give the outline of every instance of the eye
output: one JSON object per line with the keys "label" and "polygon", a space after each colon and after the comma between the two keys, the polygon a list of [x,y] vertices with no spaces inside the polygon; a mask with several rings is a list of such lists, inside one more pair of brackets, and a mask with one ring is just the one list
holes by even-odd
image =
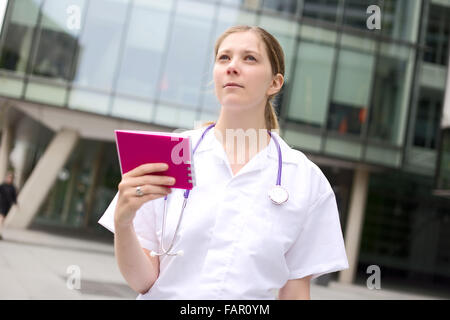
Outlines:
{"label": "eye", "polygon": [[249,55],[245,57],[247,58],[251,58],[251,60],[256,61],[256,58],[253,57],[255,56]]}
{"label": "eye", "polygon": [[228,55],[222,54],[224,55],[222,55],[217,59],[219,60],[223,60],[224,58],[228,58]]}

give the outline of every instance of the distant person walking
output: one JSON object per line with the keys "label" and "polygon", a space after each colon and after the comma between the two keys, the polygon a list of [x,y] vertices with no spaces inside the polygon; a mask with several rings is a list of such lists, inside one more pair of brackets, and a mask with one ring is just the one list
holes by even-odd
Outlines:
{"label": "distant person walking", "polygon": [[13,185],[14,175],[13,173],[9,171],[6,176],[4,183],[0,185],[0,240],[2,240],[2,234],[3,224],[6,217],[9,211],[13,204],[17,204],[17,192],[15,186]]}

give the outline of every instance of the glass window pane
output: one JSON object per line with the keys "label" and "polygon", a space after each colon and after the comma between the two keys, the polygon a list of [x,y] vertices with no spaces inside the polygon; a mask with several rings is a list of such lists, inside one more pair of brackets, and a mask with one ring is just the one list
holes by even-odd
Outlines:
{"label": "glass window pane", "polygon": [[285,19],[270,17],[262,15],[260,19],[260,26],[269,32],[276,37],[283,49],[285,56],[285,81],[290,77],[290,73],[295,53],[295,40],[299,25],[296,21],[288,21]]}
{"label": "glass window pane", "polygon": [[360,135],[362,132],[362,128],[366,120],[367,109],[365,108],[351,106],[334,102],[331,102],[328,120],[328,129],[336,131],[341,134],[345,134]]}
{"label": "glass window pane", "polygon": [[8,4],[8,1],[3,1],[1,2],[0,3],[0,33],[2,32],[3,22],[5,17],[7,4]]}
{"label": "glass window pane", "polygon": [[397,45],[383,44],[380,49],[380,55],[375,73],[373,102],[370,120],[369,137],[378,140],[387,141],[398,146],[402,144],[406,122],[413,67],[413,51],[409,48]]}
{"label": "glass window pane", "polygon": [[440,150],[440,156],[438,160],[438,165],[437,184],[436,189],[444,189],[448,191],[450,190],[450,129],[445,129],[441,134],[442,136]]}
{"label": "glass window pane", "polygon": [[289,106],[288,117],[295,120],[318,126],[323,126],[325,119],[325,115],[328,103],[328,95],[334,55],[334,48],[330,46],[315,44],[314,43],[302,42],[299,47],[296,68],[294,76],[294,81],[289,89],[292,91]]}
{"label": "glass window pane", "polygon": [[375,56],[359,52],[345,50],[341,50],[339,54],[333,101],[344,104],[366,108],[369,104],[370,90],[372,85],[371,80]]}
{"label": "glass window pane", "polygon": [[111,113],[111,115],[116,116],[121,118],[125,118],[145,122],[150,122],[152,114],[154,108],[153,103],[146,101],[141,101],[129,99],[124,99],[119,97],[115,97]]}
{"label": "glass window pane", "polygon": [[263,0],[222,0],[222,2],[223,4],[240,6],[243,8],[252,10],[256,10],[259,9]]}
{"label": "glass window pane", "polygon": [[[67,80],[72,80],[70,68],[74,57],[74,53],[78,43],[77,37],[80,29],[76,26],[68,23],[68,18],[81,19],[81,15],[84,9],[85,1],[81,0],[47,0],[43,5],[40,27],[39,41],[33,61],[32,74],[45,77],[56,78]],[[75,11],[67,11],[71,9]]]}
{"label": "glass window pane", "polygon": [[360,142],[346,141],[341,139],[335,138],[328,136],[325,141],[325,145],[324,149],[327,154],[339,156],[343,158],[347,158],[355,160],[360,160],[362,153],[362,146]]}
{"label": "glass window pane", "polygon": [[49,85],[37,82],[28,82],[25,97],[26,100],[31,100],[47,104],[61,106],[65,104],[66,96],[67,91],[65,87],[62,87],[54,85]]}
{"label": "glass window pane", "polygon": [[286,13],[291,15],[295,15],[297,10],[297,0],[264,0],[262,5],[263,9],[267,9],[283,13]]}
{"label": "glass window pane", "polygon": [[42,1],[40,0],[17,0],[12,3],[9,10],[13,10],[9,21],[5,21],[5,38],[3,42],[3,46],[0,58],[0,69],[5,69],[13,71],[23,75],[26,71],[29,55],[32,43],[34,26],[36,25],[40,6]]}
{"label": "glass window pane", "polygon": [[372,39],[368,37],[359,36],[355,36],[350,34],[344,33],[342,33],[341,36],[340,43],[341,47],[352,49],[362,50],[368,52],[374,52],[376,48],[376,40]]}
{"label": "glass window pane", "polygon": [[[371,5],[379,5],[379,1],[375,0],[345,0],[345,8],[343,22],[344,25],[350,27],[364,30],[368,30],[367,25],[367,19],[371,16],[367,12],[367,8]],[[372,31],[377,32],[377,30],[375,29]]]}
{"label": "glass window pane", "polygon": [[112,85],[116,65],[119,52],[119,47],[122,34],[127,6],[128,1],[122,0],[97,0],[89,2],[88,10],[83,32],[79,42],[80,49],[78,55],[78,59],[75,73],[74,84],[84,86],[106,90],[110,90]]}
{"label": "glass window pane", "polygon": [[392,150],[382,146],[374,145],[368,143],[366,146],[365,160],[369,162],[387,166],[399,168],[401,164],[402,156],[402,150]]}
{"label": "glass window pane", "polygon": [[340,0],[303,0],[303,16],[306,17],[318,20],[322,20],[332,22],[336,22],[338,11],[339,4]]}
{"label": "glass window pane", "polygon": [[[117,92],[147,98],[154,98],[159,77],[161,70],[161,66],[165,51],[169,27],[168,27],[171,4],[172,1],[163,1],[169,8],[160,8],[161,1],[157,0],[137,3],[133,6],[130,18],[127,34],[127,38],[120,67],[117,86]],[[158,30],[158,32],[149,32],[149,30]]]}
{"label": "glass window pane", "polygon": [[23,79],[16,79],[6,76],[2,76],[1,74],[0,79],[0,94],[7,96],[14,97],[18,98],[22,96],[22,92],[24,84],[24,83]]}
{"label": "glass window pane", "polygon": [[320,152],[322,141],[322,136],[319,134],[310,133],[305,130],[297,130],[285,129],[283,132],[283,137],[287,143],[291,146],[298,148],[301,150],[306,150],[316,152]]}
{"label": "glass window pane", "polygon": [[109,111],[109,103],[110,99],[108,95],[91,91],[76,88],[72,88],[69,94],[69,99],[68,104],[70,108],[103,114],[107,114]]}
{"label": "glass window pane", "polygon": [[338,63],[336,74],[334,93],[331,101],[328,122],[328,129],[335,130],[342,134],[352,134],[359,135],[366,120],[366,111],[369,104],[371,83],[374,60],[374,56],[362,53],[342,49],[339,54]]}
{"label": "glass window pane", "polygon": [[442,91],[428,90],[422,87],[421,90],[416,112],[414,128],[414,138],[413,143],[414,145],[435,150],[436,146],[436,142],[439,132],[443,101],[444,95]]}
{"label": "glass window pane", "polygon": [[332,44],[336,43],[337,35],[337,34],[336,30],[331,30],[317,26],[312,26],[304,24],[300,26],[300,35],[303,41],[304,40],[308,40],[316,42],[320,42],[325,43]]}
{"label": "glass window pane", "polygon": [[208,61],[208,55],[211,51],[209,38],[211,34],[212,20],[214,13],[214,6],[199,2],[198,1],[179,1],[169,47],[167,54],[167,60],[162,80],[158,87],[161,100],[193,107],[197,107],[199,104],[200,92],[202,85],[203,74],[205,73]]}
{"label": "glass window pane", "polygon": [[401,0],[383,0],[380,5],[382,14],[381,25],[381,33],[386,36],[397,39],[413,42],[417,41],[417,37],[420,18],[421,1]]}
{"label": "glass window pane", "polygon": [[427,30],[426,35],[426,48],[424,54],[424,61],[436,64],[447,65],[450,34],[450,24],[449,20],[450,14],[450,6],[446,7],[434,5],[431,5],[429,9]]}

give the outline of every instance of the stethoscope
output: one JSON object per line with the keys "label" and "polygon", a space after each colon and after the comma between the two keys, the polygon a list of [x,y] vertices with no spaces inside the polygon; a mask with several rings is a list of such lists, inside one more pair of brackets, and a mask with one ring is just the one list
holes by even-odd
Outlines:
{"label": "stethoscope", "polygon": [[[165,196],[164,201],[164,213],[162,223],[161,238],[159,252],[151,251],[151,256],[162,256],[166,255],[170,256],[183,255],[183,250],[180,250],[175,253],[171,252],[175,239],[178,233],[178,230],[182,220],[184,210],[189,196],[190,190],[186,190],[184,193],[184,199],[179,219],[170,245],[167,251],[164,247],[163,243],[167,210],[167,200],[168,196]],[[281,149],[279,144],[276,138],[268,131],[269,134],[275,143],[277,148],[278,154],[278,171],[276,185],[269,190],[268,195],[271,200],[275,204],[279,205],[287,201],[289,196],[287,190],[281,186],[282,162],[282,158]],[[203,139],[205,135],[211,128],[215,126],[215,123],[207,127],[204,131],[201,137],[193,150],[192,157],[196,150]]]}

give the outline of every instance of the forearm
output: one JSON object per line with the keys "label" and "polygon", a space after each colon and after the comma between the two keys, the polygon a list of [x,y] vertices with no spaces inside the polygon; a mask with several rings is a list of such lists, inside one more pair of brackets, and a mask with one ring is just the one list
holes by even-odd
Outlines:
{"label": "forearm", "polygon": [[311,275],[303,278],[290,280],[279,290],[278,295],[278,300],[310,300],[310,285]]}
{"label": "forearm", "polygon": [[114,246],[116,259],[120,270],[123,276],[131,288],[137,292],[144,293],[148,291],[156,280],[159,274],[159,271],[156,266],[144,252],[140,244],[132,225],[124,227],[116,225],[115,228],[115,233]]}

